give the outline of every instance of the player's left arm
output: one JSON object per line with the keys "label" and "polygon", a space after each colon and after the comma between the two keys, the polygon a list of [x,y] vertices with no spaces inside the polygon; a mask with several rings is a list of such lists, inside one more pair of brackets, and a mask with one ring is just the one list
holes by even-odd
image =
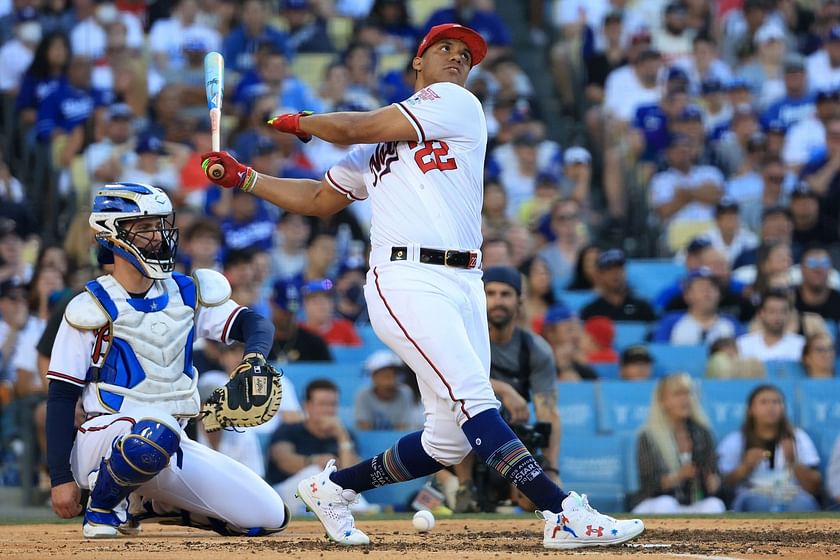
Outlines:
{"label": "player's left arm", "polygon": [[417,141],[417,135],[414,128],[407,118],[394,104],[390,106],[367,112],[339,112],[305,116],[300,119],[300,130],[331,143],[342,145],[367,144],[395,141]]}

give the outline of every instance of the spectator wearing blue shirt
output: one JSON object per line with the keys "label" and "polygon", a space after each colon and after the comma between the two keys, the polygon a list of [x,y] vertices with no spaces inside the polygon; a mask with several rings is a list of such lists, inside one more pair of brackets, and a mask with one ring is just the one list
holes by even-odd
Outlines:
{"label": "spectator wearing blue shirt", "polygon": [[257,67],[250,70],[243,76],[236,89],[232,100],[246,111],[257,97],[264,96],[273,96],[277,107],[283,107],[294,112],[308,110],[316,112],[322,112],[323,104],[304,82],[290,74],[288,59],[283,53],[268,46],[266,53],[260,55],[260,59]]}
{"label": "spectator wearing blue shirt", "polygon": [[411,24],[407,6],[405,0],[376,0],[371,10],[370,21],[380,29],[385,36],[384,47],[391,52],[411,52],[420,40],[419,30]]}
{"label": "spectator wearing blue shirt", "polygon": [[745,328],[733,317],[720,313],[718,308],[721,297],[720,289],[716,280],[709,269],[702,267],[688,273],[683,282],[683,297],[688,307],[686,311],[678,311],[667,314],[656,326],[653,337],[654,342],[667,343],[673,345],[687,345],[710,344],[721,337],[735,337],[743,334]]}
{"label": "spectator wearing blue shirt", "polygon": [[644,148],[640,156],[641,160],[647,162],[657,162],[661,160],[665,150],[669,145],[672,132],[669,128],[686,107],[688,103],[688,93],[683,86],[669,91],[659,103],[641,105],[637,111],[633,123],[633,128],[642,135]]}
{"label": "spectator wearing blue shirt", "polygon": [[288,32],[287,42],[292,53],[307,53],[314,52],[319,53],[324,52],[328,53],[335,52],[335,48],[328,33],[326,21],[322,16],[314,12],[308,0],[284,0],[282,16],[286,21]]}
{"label": "spectator wearing blue shirt", "polygon": [[16,110],[22,125],[32,125],[36,122],[38,109],[46,98],[66,82],[71,50],[68,36],[62,33],[52,33],[44,36],[35,51],[32,63],[23,75],[19,92],[16,101]]}
{"label": "spectator wearing blue shirt", "polygon": [[785,89],[785,96],[772,104],[765,110],[761,117],[762,125],[767,126],[770,122],[779,121],[784,127],[788,128],[805,118],[812,116],[815,111],[815,100],[814,95],[808,93],[804,59],[799,54],[791,54],[785,57],[783,67],[784,73],[783,78]]}
{"label": "spectator wearing blue shirt", "polygon": [[224,246],[225,250],[238,249],[251,249],[270,250],[272,246],[275,224],[266,209],[256,199],[236,189],[233,189],[229,215],[222,220],[221,225]]}
{"label": "spectator wearing blue shirt", "polygon": [[[44,99],[38,110],[38,117],[36,128],[38,141],[49,144],[57,137],[67,135],[67,141],[56,164],[60,166],[67,166],[75,155],[80,153],[85,141],[85,125],[92,119],[104,119],[104,106],[108,104],[103,93],[90,87],[92,65],[88,58],[73,58],[70,63],[68,74],[68,81]],[[94,130],[98,126],[94,122]]]}
{"label": "spectator wearing blue shirt", "polygon": [[457,23],[468,27],[479,33],[486,41],[488,45],[488,62],[498,55],[498,51],[511,45],[511,33],[499,16],[493,12],[482,10],[475,6],[479,3],[475,0],[454,0],[453,8],[443,8],[432,13],[425,25],[423,34],[427,33],[434,26],[447,23]]}
{"label": "spectator wearing blue shirt", "polygon": [[228,34],[224,42],[224,54],[227,67],[239,73],[243,73],[254,68],[256,61],[256,53],[260,45],[268,44],[278,51],[289,56],[290,52],[287,42],[287,36],[282,32],[268,24],[269,15],[263,0],[245,0],[242,5],[241,17],[242,23]]}

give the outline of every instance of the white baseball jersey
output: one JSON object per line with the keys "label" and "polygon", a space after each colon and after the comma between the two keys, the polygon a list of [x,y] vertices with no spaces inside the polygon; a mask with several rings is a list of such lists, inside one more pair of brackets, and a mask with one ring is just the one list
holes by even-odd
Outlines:
{"label": "white baseball jersey", "polygon": [[358,146],[325,174],[328,184],[352,200],[371,198],[372,216],[370,237],[373,248],[414,244],[432,248],[473,250],[481,247],[481,210],[483,199],[483,170],[487,139],[485,118],[479,101],[471,92],[453,83],[441,82],[424,88],[406,100],[395,104],[415,128],[417,140]]}

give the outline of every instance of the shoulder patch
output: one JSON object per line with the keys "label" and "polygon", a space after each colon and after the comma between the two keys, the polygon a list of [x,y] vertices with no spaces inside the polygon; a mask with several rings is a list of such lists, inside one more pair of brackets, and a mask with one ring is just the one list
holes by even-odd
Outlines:
{"label": "shoulder patch", "polygon": [[199,269],[192,272],[192,277],[195,283],[198,303],[206,307],[212,307],[220,305],[229,300],[231,296],[231,287],[227,279],[220,273],[210,269]]}
{"label": "shoulder patch", "polygon": [[69,303],[65,311],[65,318],[70,325],[80,330],[94,330],[102,327],[109,323],[110,319],[107,313],[93,296],[89,292],[84,291],[73,298]]}

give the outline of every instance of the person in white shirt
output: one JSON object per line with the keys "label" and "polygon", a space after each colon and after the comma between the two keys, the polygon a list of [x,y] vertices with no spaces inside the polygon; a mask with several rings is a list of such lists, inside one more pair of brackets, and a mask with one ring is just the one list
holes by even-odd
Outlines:
{"label": "person in white shirt", "polygon": [[792,425],[786,415],[784,397],[777,387],[770,385],[759,385],[748,395],[746,416],[742,428],[726,436],[718,445],[719,469],[724,480],[735,492],[732,510],[742,512],[759,512],[780,511],[797,512],[816,511],[820,508],[815,496],[820,490],[822,479],[819,469],[820,458],[813,442],[804,431]]}
{"label": "person in white shirt", "polygon": [[114,23],[119,22],[125,26],[126,32],[126,46],[138,53],[144,46],[145,37],[141,22],[133,13],[119,11],[113,2],[102,2],[98,4],[86,0],[82,2],[74,2],[74,8],[77,12],[78,22],[70,33],[73,56],[81,56],[96,60],[105,55],[107,43],[107,35],[106,28]]}
{"label": "person in white shirt", "polygon": [[756,248],[759,244],[758,237],[751,231],[741,226],[740,213],[740,205],[733,198],[725,197],[715,206],[715,225],[702,236],[709,240],[713,246],[724,253],[730,266],[734,263],[735,259],[744,251]]}
{"label": "person in white shirt", "polygon": [[827,472],[827,489],[829,496],[835,503],[840,504],[840,437],[838,437],[834,444]]}
{"label": "person in white shirt", "polygon": [[807,60],[807,71],[809,90],[813,92],[818,91],[836,89],[840,84],[840,26],[834,26],[829,31],[822,48],[810,55]]}
{"label": "person in white shirt", "polygon": [[34,57],[34,53],[42,37],[42,29],[37,20],[24,20],[15,27],[15,37],[4,43],[0,49],[0,67],[3,71],[0,75],[0,92],[9,93],[16,93],[19,88],[23,75],[29,67]]}
{"label": "person in white shirt", "polygon": [[765,362],[770,361],[800,361],[805,341],[803,336],[795,333],[786,332],[786,327],[790,318],[791,304],[786,293],[779,290],[769,290],[762,298],[757,315],[760,326],[759,330],[738,337],[737,344],[739,355],[746,358],[753,357]]}
{"label": "person in white shirt", "polygon": [[816,108],[814,116],[802,119],[790,128],[786,134],[782,154],[783,161],[792,171],[797,172],[813,158],[826,148],[826,134],[825,123],[831,118],[837,115],[840,95],[836,89],[817,91],[815,104]]}
{"label": "person in white shirt", "polygon": [[199,8],[197,0],[179,0],[173,11],[172,17],[158,20],[153,24],[150,30],[148,43],[150,47],[153,62],[150,66],[150,74],[163,75],[167,70],[180,68],[184,66],[183,45],[186,41],[199,39],[203,41],[208,51],[219,51],[222,45],[221,36],[216,30],[204,25],[198,20]]}
{"label": "person in white shirt", "polygon": [[660,88],[657,83],[657,78],[662,62],[661,54],[653,49],[645,49],[639,53],[632,63],[616,69],[608,75],[605,85],[604,107],[606,115],[615,120],[625,123],[629,122],[635,115],[637,110],[641,105],[658,102],[661,96]]}

